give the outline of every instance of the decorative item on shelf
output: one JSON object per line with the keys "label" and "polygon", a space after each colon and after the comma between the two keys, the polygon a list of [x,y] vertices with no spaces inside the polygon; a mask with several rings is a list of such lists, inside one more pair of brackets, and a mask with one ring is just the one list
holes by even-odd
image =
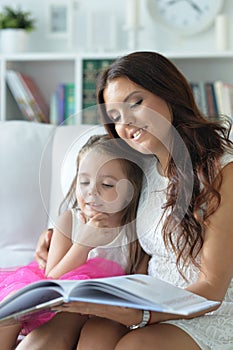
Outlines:
{"label": "decorative item on shelf", "polygon": [[27,11],[24,11],[19,8],[18,9],[14,9],[6,5],[3,10],[0,14],[0,20],[1,42],[1,53],[7,53],[22,52],[27,50],[27,45],[28,33],[35,29],[35,19],[31,17],[31,13]]}
{"label": "decorative item on shelf", "polygon": [[187,36],[197,34],[205,30],[214,24],[216,16],[220,11],[223,5],[224,0],[208,0],[202,1],[198,0],[174,1],[147,0],[148,9],[150,14],[154,20],[160,23],[176,33],[183,36]]}
{"label": "decorative item on shelf", "polygon": [[138,33],[140,29],[142,29],[140,25],[139,12],[139,0],[127,0],[126,3],[126,15],[125,26],[125,30],[127,33],[127,49],[133,50],[137,50],[138,46]]}
{"label": "decorative item on shelf", "polygon": [[216,49],[219,51],[227,51],[225,50],[229,49],[229,20],[227,15],[225,14],[220,14],[216,16],[215,23],[215,39]]}
{"label": "decorative item on shelf", "polygon": [[[85,42],[85,50],[92,52],[113,52],[117,51],[118,43],[118,27],[117,16],[113,13],[109,13],[109,11],[97,10],[94,9],[87,12],[86,17],[85,15],[86,20],[85,37],[86,35]],[[105,29],[108,28],[108,30]]]}
{"label": "decorative item on shelf", "polygon": [[46,0],[46,11],[45,15],[46,19],[47,33],[49,39],[63,40],[69,50],[73,48],[73,28],[74,22],[73,24],[74,18],[74,4],[72,0]]}

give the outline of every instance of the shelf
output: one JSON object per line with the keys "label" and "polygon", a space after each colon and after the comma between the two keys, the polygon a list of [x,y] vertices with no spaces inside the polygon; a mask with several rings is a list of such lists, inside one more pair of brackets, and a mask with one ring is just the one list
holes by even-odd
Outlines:
{"label": "shelf", "polygon": [[[7,69],[15,69],[20,71],[33,77],[44,95],[48,103],[57,85],[62,82],[74,82],[76,87],[76,93],[75,97],[76,103],[76,113],[80,114],[82,108],[83,96],[83,61],[91,59],[115,59],[131,52],[125,51],[118,51],[116,52],[70,52],[66,53],[60,52],[53,53],[49,52],[35,52],[6,55],[0,55],[0,120],[7,120],[13,118],[19,119],[21,116],[15,116],[17,110],[12,109],[13,102],[9,95],[5,80],[5,73]],[[214,51],[198,52],[186,52],[165,51],[160,53],[172,60],[176,65],[190,81],[209,80],[222,80],[233,84],[233,51],[218,52]],[[145,52],[150,50],[141,50]]]}

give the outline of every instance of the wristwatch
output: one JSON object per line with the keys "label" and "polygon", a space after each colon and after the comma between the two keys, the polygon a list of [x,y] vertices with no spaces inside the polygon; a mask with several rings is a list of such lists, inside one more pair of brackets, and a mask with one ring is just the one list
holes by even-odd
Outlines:
{"label": "wristwatch", "polygon": [[144,327],[150,322],[151,314],[152,313],[148,310],[141,310],[143,311],[142,318],[141,322],[138,324],[132,325],[128,327],[131,330],[133,330]]}

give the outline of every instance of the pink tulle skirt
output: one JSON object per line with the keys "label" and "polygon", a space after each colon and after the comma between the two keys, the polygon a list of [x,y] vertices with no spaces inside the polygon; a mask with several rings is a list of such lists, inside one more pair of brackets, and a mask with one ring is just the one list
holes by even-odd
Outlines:
{"label": "pink tulle skirt", "polygon": [[[48,279],[45,275],[45,271],[40,269],[37,262],[33,261],[27,265],[18,268],[14,270],[0,269],[0,301],[2,300],[10,294],[33,282]],[[125,273],[121,266],[115,262],[98,257],[96,258],[90,259],[83,265],[61,276],[60,279],[79,280],[107,277],[122,275],[126,274]],[[55,314],[49,311],[45,311],[39,315],[35,315],[33,319],[23,321],[21,329],[21,334],[25,335],[34,329],[51,319]]]}

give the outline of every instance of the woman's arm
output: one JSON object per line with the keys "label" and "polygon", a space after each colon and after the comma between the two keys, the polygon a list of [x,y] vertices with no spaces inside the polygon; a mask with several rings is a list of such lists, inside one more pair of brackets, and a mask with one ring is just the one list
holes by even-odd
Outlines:
{"label": "woman's arm", "polygon": [[219,207],[215,213],[209,217],[206,223],[206,228],[201,258],[201,270],[197,282],[187,288],[188,290],[212,300],[223,300],[224,297],[230,282],[233,277],[233,195],[233,162],[223,168],[222,173],[223,178],[221,188],[220,187],[221,202]]}
{"label": "woman's arm", "polygon": [[53,233],[53,229],[51,228],[44,230],[41,234],[38,240],[34,256],[38,264],[41,269],[45,269],[46,267],[48,257],[48,253]]}

